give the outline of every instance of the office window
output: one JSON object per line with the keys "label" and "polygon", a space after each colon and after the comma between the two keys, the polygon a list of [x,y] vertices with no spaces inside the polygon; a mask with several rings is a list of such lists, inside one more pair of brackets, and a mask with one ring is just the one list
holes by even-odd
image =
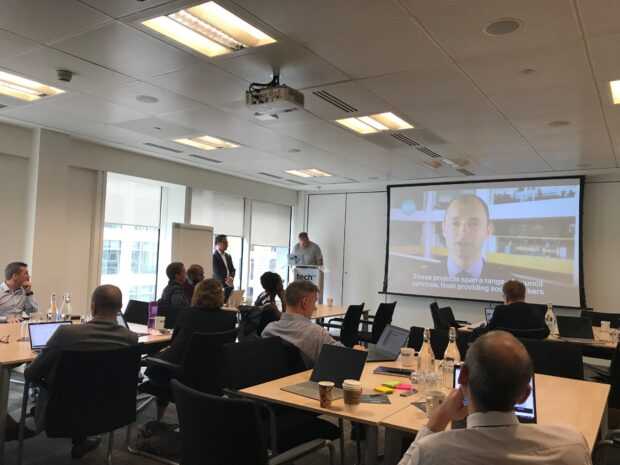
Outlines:
{"label": "office window", "polygon": [[[120,265],[121,245],[121,241],[115,240],[104,240],[103,246],[102,263],[102,274],[109,275],[119,274]],[[110,225],[114,227],[118,225]]]}
{"label": "office window", "polygon": [[[157,242],[132,242],[131,272],[139,274],[144,273],[156,273],[157,255]],[[136,231],[148,231],[156,228],[142,228],[136,227]]]}
{"label": "office window", "polygon": [[129,292],[128,299],[148,302],[156,300],[155,287],[154,285],[143,285],[139,286],[132,286]]}
{"label": "office window", "polygon": [[246,292],[246,297],[254,299],[264,290],[260,283],[260,278],[262,274],[268,271],[278,273],[281,277],[285,285],[288,283],[288,247],[277,247],[250,245],[250,270]]}

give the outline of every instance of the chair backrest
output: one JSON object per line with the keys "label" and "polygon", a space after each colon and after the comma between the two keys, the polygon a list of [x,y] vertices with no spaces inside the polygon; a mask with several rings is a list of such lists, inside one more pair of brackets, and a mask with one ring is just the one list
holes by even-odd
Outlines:
{"label": "chair backrest", "polygon": [[584,378],[583,355],[582,346],[568,342],[541,340],[519,338],[528,351],[533,362],[535,373],[581,380],[585,379]]}
{"label": "chair backrest", "polygon": [[450,306],[438,309],[439,317],[443,326],[443,327],[439,329],[449,329],[450,327],[454,327],[458,328],[459,326],[456,321],[452,310]]}
{"label": "chair backrest", "polygon": [[392,322],[394,312],[397,301],[391,303],[380,303],[374,318],[374,322],[372,326],[372,343],[376,343],[378,341],[386,326]]}
{"label": "chair backrest", "polygon": [[358,305],[349,305],[346,313],[343,319],[340,335],[340,342],[347,347],[352,347],[359,342],[358,336],[359,326],[365,303]]}
{"label": "chair backrest", "polygon": [[609,377],[610,387],[610,391],[608,401],[608,406],[611,408],[620,409],[620,342],[616,347],[610,366]]}
{"label": "chair backrest", "polygon": [[586,317],[590,318],[593,326],[601,327],[601,321],[609,321],[612,328],[620,328],[620,314],[616,313],[612,313],[602,312],[587,310],[581,310],[580,315],[582,317]]}
{"label": "chair backrest", "polygon": [[439,314],[439,306],[437,302],[433,302],[429,305],[430,309],[434,327],[434,329],[447,329],[449,328],[445,328],[443,323]]}
{"label": "chair backrest", "polygon": [[547,338],[547,328],[524,329],[506,328],[502,327],[496,329],[502,330],[510,333],[518,338],[530,339],[534,339],[541,340]]}
{"label": "chair backrest", "polygon": [[234,389],[241,389],[283,377],[288,375],[286,355],[282,340],[278,337],[270,337],[257,340],[224,345],[222,355],[225,367],[225,377],[226,387]]}
{"label": "chair backrest", "polygon": [[297,347],[283,340],[282,341],[285,353],[287,368],[287,374],[293,374],[308,370],[307,367],[302,358],[301,353]]}
{"label": "chair backrest", "polygon": [[407,345],[412,348],[419,352],[423,343],[424,328],[415,326],[410,327],[410,332]]}
{"label": "chair backrest", "polygon": [[136,395],[140,358],[140,347],[136,346],[94,351],[62,351],[55,373],[45,416],[45,429],[49,437],[73,437],[93,435],[109,432],[136,421]]}
{"label": "chair backrest", "polygon": [[174,329],[179,316],[182,312],[192,307],[181,306],[177,307],[168,305],[158,305],[157,315],[165,317],[165,321],[164,326],[167,329]]}
{"label": "chair backrest", "polygon": [[148,302],[139,301],[135,300],[129,300],[125,309],[124,314],[125,318],[127,322],[139,324],[144,325],[148,325]]}
{"label": "chair backrest", "polygon": [[183,383],[202,392],[210,393],[216,395],[221,395],[221,391],[224,386],[225,364],[223,357],[223,345],[236,341],[237,328],[226,331],[202,333],[193,333],[182,363],[183,370],[179,378]]}
{"label": "chair backrest", "polygon": [[[449,342],[449,330],[444,330],[430,329],[431,347],[436,359],[440,360],[443,359],[445,351]],[[424,327],[411,326],[408,342],[408,347],[411,347],[418,351],[420,350],[423,343],[423,339]],[[457,332],[456,344],[462,361],[464,360],[466,355],[469,343],[467,333]]]}
{"label": "chair backrest", "polygon": [[596,443],[592,453],[592,461],[593,465],[618,465],[620,462],[620,439],[615,438],[613,439],[601,440]]}
{"label": "chair backrest", "polygon": [[189,388],[176,380],[171,380],[171,386],[175,401],[181,433],[181,465],[225,464],[230,465],[267,465],[268,461],[266,436],[262,424],[257,406],[252,400],[221,397],[205,394]]}

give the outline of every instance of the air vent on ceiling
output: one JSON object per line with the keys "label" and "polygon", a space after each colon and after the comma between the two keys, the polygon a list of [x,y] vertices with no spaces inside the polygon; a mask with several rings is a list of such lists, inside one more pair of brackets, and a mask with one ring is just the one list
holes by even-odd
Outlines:
{"label": "air vent on ceiling", "polygon": [[175,149],[168,147],[160,145],[153,143],[147,142],[142,144],[155,148],[179,154],[184,152],[181,150]]}
{"label": "air vent on ceiling", "polygon": [[195,154],[190,154],[187,156],[194,158],[210,162],[215,163],[222,163],[222,161],[210,158]]}
{"label": "air vent on ceiling", "polygon": [[412,147],[422,145],[401,133],[394,133],[390,135],[396,139]]}
{"label": "air vent on ceiling", "polygon": [[295,180],[287,179],[288,182],[299,185],[306,185],[308,184],[300,181]]}
{"label": "air vent on ceiling", "polygon": [[418,147],[417,150],[427,155],[432,158],[442,158],[442,156],[431,150],[425,147]]}
{"label": "air vent on ceiling", "polygon": [[457,169],[457,171],[465,175],[469,176],[473,176],[475,174],[466,169],[460,168],[461,169]]}
{"label": "air vent on ceiling", "polygon": [[283,177],[272,174],[264,172],[259,172],[258,174],[275,179],[283,179],[281,178]]}
{"label": "air vent on ceiling", "polygon": [[319,91],[314,91],[313,94],[327,102],[333,105],[347,113],[357,112],[358,109],[338,98],[326,91],[323,90]]}

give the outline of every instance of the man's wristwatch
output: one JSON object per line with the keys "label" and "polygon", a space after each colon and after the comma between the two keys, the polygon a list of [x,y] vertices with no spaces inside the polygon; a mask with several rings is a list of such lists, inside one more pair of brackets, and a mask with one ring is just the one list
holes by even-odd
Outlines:
{"label": "man's wristwatch", "polygon": [[26,292],[26,294],[24,295],[28,296],[32,296],[33,294],[33,293],[31,290],[30,292]]}

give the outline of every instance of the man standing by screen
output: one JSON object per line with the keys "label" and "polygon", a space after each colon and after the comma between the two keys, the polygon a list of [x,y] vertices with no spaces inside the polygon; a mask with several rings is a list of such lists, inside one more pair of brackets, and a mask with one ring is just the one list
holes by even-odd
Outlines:
{"label": "man standing by screen", "polygon": [[228,245],[227,235],[216,235],[215,242],[215,249],[213,254],[212,269],[212,278],[221,281],[225,292],[225,302],[227,300],[234,287],[234,279],[236,270],[233,264],[231,255],[226,252]]}
{"label": "man standing by screen", "polygon": [[303,257],[303,261],[298,264],[304,265],[323,266],[323,256],[320,247],[315,243],[310,241],[307,232],[301,232],[298,236],[298,243],[293,248],[291,254]]}

